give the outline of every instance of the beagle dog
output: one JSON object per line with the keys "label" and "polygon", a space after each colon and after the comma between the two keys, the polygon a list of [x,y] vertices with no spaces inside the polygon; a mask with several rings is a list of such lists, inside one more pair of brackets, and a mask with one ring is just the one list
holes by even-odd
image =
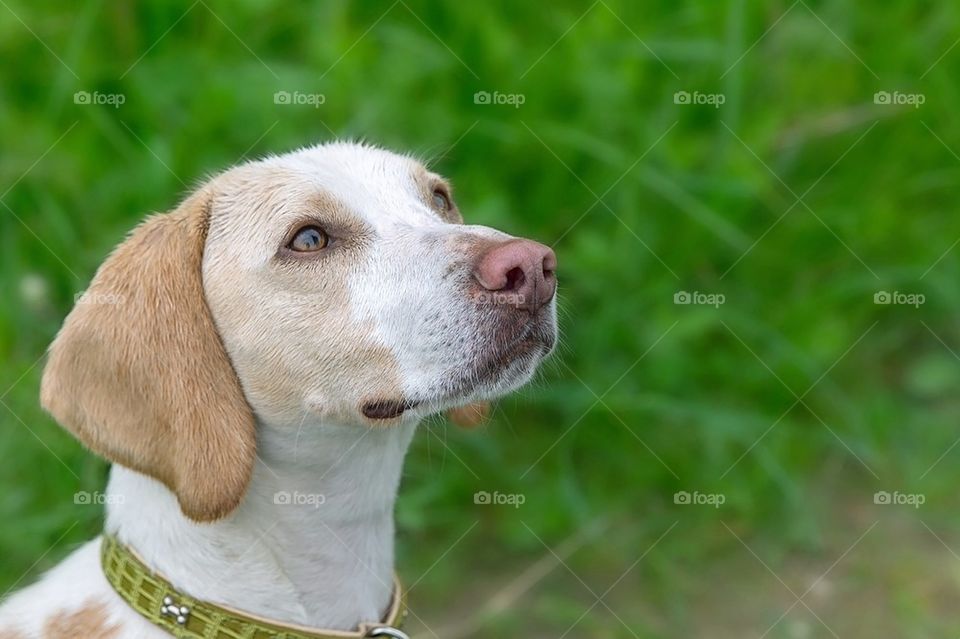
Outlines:
{"label": "beagle dog", "polygon": [[[0,639],[159,639],[163,637],[300,637],[405,636],[385,619],[399,603],[394,582],[393,511],[403,460],[417,423],[430,414],[484,402],[514,390],[529,380],[556,342],[556,257],[549,247],[483,226],[464,225],[447,182],[412,158],[356,143],[330,143],[239,165],[209,180],[170,212],[147,218],[103,263],[52,343],[41,386],[41,405],[87,447],[113,463],[107,490],[105,534],[79,548],[33,585],[12,595],[0,607]],[[219,630],[196,630],[199,622],[225,624]]]}

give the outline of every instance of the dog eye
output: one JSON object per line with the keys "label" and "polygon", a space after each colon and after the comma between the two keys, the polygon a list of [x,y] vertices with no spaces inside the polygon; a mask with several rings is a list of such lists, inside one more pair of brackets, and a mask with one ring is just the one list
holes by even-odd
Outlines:
{"label": "dog eye", "polygon": [[433,203],[436,208],[441,211],[448,211],[451,209],[451,205],[449,197],[442,189],[437,188],[433,190]]}
{"label": "dog eye", "polygon": [[329,236],[321,229],[315,226],[308,226],[298,231],[288,245],[289,249],[299,252],[313,252],[318,251],[326,247],[329,242]]}

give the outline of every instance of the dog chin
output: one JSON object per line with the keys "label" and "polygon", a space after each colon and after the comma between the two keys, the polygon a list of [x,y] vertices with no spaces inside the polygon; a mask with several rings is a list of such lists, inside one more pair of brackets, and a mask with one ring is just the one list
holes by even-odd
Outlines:
{"label": "dog chin", "polygon": [[556,322],[551,319],[528,324],[506,347],[481,352],[474,362],[440,379],[432,390],[412,393],[406,397],[373,399],[363,404],[360,410],[366,418],[374,422],[389,422],[399,419],[416,419],[474,402],[492,400],[517,390],[531,380],[540,364],[552,352],[557,340]]}
{"label": "dog chin", "polygon": [[495,399],[518,389],[531,380],[540,364],[547,358],[552,351],[556,342],[556,327],[551,325],[535,327],[505,349],[485,353],[478,357],[473,366],[468,367],[457,377],[444,383],[446,390],[440,395],[446,399],[440,411],[468,403]]}
{"label": "dog chin", "polygon": [[480,396],[470,401],[495,399],[519,389],[532,379],[539,365],[549,353],[549,347],[542,350],[513,360],[503,371],[499,378],[477,389],[476,394]]}

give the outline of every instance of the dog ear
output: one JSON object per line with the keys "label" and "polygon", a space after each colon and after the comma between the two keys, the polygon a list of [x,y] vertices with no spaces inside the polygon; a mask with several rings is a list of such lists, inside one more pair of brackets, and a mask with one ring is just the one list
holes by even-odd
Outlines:
{"label": "dog ear", "polygon": [[153,216],[136,228],[100,267],[87,291],[80,297],[51,346],[41,385],[41,402],[44,408],[87,447],[110,460],[160,480],[176,494],[183,513],[195,521],[211,521],[229,514],[241,501],[251,475],[256,455],[254,418],[208,309],[203,290],[201,267],[209,219],[210,195],[200,191],[171,213]]}
{"label": "dog ear", "polygon": [[446,414],[449,420],[461,428],[470,429],[478,427],[487,421],[490,410],[490,402],[476,402],[448,410]]}

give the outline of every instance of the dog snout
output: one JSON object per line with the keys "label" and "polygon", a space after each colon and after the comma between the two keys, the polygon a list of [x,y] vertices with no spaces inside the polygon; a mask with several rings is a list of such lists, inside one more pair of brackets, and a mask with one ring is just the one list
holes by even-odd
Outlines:
{"label": "dog snout", "polygon": [[473,275],[477,282],[487,291],[503,296],[505,301],[519,308],[534,313],[552,300],[556,290],[556,275],[557,259],[553,250],[546,246],[531,240],[523,239],[514,239],[491,247],[479,256],[474,268]]}

